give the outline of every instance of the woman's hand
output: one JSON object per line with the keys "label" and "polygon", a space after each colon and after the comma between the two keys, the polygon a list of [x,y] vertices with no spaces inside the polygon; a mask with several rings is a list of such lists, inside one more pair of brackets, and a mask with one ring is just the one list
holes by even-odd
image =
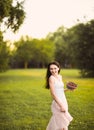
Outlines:
{"label": "woman's hand", "polygon": [[65,113],[66,111],[63,106],[60,106],[60,111]]}

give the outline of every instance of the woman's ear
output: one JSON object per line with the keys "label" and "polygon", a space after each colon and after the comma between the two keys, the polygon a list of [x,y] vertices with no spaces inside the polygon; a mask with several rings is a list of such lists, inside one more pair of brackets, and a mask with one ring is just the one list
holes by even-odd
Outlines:
{"label": "woman's ear", "polygon": [[58,72],[60,70],[58,67]]}
{"label": "woman's ear", "polygon": [[58,72],[60,72],[60,68],[58,68]]}

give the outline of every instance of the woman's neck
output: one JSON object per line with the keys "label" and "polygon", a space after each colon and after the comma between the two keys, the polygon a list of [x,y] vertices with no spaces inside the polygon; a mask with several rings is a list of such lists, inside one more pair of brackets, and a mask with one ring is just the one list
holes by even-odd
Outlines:
{"label": "woman's neck", "polygon": [[55,78],[59,80],[60,78],[59,74],[53,75]]}

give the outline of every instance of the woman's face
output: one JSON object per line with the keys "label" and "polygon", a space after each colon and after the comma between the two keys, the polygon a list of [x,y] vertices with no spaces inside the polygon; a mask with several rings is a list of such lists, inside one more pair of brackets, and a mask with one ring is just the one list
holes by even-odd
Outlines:
{"label": "woman's face", "polygon": [[53,64],[51,65],[50,66],[50,71],[52,75],[57,75],[59,71],[59,67]]}

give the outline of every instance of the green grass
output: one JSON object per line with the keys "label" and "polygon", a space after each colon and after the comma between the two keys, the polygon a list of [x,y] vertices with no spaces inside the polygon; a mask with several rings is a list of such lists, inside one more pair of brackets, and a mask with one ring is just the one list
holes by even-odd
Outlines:
{"label": "green grass", "polygon": [[[46,70],[44,69],[28,69],[24,70],[19,69],[15,70],[10,70],[4,73],[0,73],[0,130],[46,130],[46,127],[51,116],[51,111],[50,109],[51,101],[50,91],[44,88],[45,82],[45,78]],[[69,110],[74,119],[71,123],[69,127],[69,130],[93,130],[94,128],[94,78],[81,78],[78,70],[66,69],[67,70],[62,70],[61,73],[63,77],[63,78],[65,85],[67,81],[73,81],[77,83],[78,87],[75,91],[71,92],[66,92],[66,96],[68,101],[69,106]]]}

